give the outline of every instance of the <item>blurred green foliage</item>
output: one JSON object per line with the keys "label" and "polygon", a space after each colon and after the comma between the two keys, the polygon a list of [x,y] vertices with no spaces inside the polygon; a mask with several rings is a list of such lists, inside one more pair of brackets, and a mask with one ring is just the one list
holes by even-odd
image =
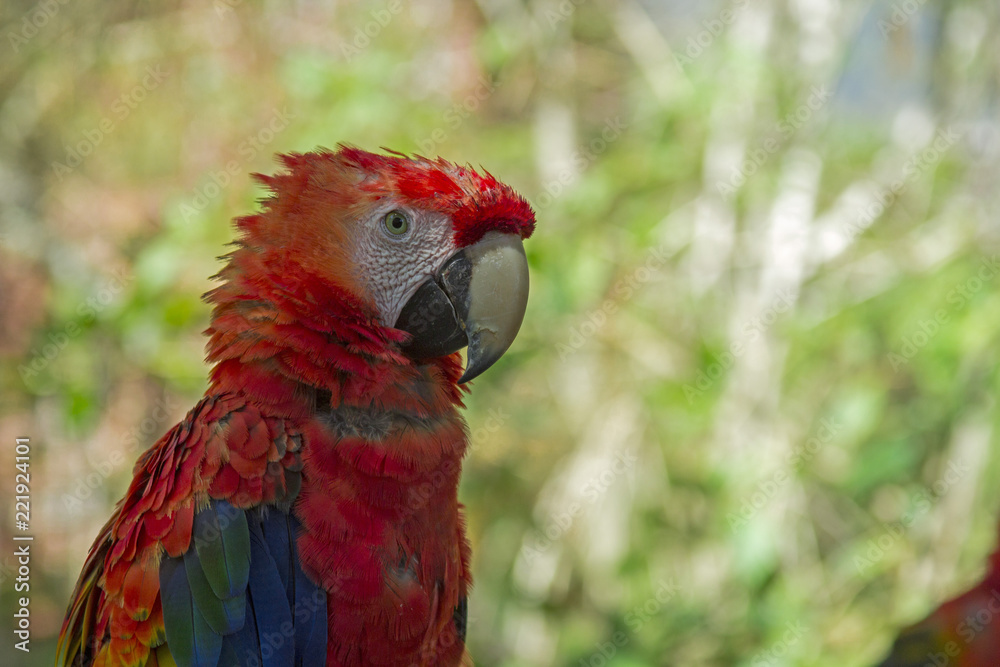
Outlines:
{"label": "blurred green foliage", "polygon": [[[899,3],[734,2],[730,4],[614,1],[496,3],[434,0],[337,5],[251,1],[98,3],[7,1],[0,12],[0,362],[3,452],[24,434],[32,438],[32,653],[14,654],[9,613],[0,614],[3,664],[49,664],[67,597],[94,536],[129,483],[132,460],[186,412],[206,386],[201,337],[209,312],[201,301],[232,232],[227,220],[253,210],[261,194],[248,173],[274,171],[272,153],[348,143],[432,154],[483,166],[524,193],[537,206],[538,230],[526,247],[533,275],[529,312],[515,347],[475,387],[467,403],[474,444],[461,485],[474,549],[475,592],[471,603],[469,644],[480,665],[864,665],[879,658],[897,629],[977,579],[996,538],[998,389],[998,166],[996,6],[968,1],[902,11]],[[2,609],[14,609],[10,547],[0,549]],[[0,544],[11,545],[12,515],[0,518]],[[0,476],[2,498],[13,498],[13,473]]]}

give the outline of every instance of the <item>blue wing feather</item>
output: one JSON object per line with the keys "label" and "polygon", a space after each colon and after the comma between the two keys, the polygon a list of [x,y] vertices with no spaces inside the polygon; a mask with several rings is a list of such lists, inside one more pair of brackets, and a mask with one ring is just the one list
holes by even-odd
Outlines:
{"label": "blue wing feather", "polygon": [[198,560],[214,593],[221,599],[228,599],[241,594],[246,590],[250,567],[250,551],[248,527],[246,513],[223,500],[216,500],[195,514],[192,529],[192,539]]}
{"label": "blue wing feather", "polygon": [[276,566],[262,533],[259,514],[249,517],[250,534],[251,566],[247,614],[254,614],[257,635],[240,635],[234,646],[238,654],[243,655],[257,653],[261,658],[261,667],[281,667],[294,664],[294,648],[291,611],[287,601],[287,595]]}
{"label": "blue wing feather", "polygon": [[295,548],[294,536],[299,527],[297,519],[290,516],[289,520],[292,550],[291,555],[292,561],[295,565],[293,575],[295,595],[293,606],[295,621],[295,643],[297,663],[307,666],[325,664],[327,649],[327,631],[328,627],[326,591],[309,579],[302,570]]}
{"label": "blue wing feather", "polygon": [[219,667],[241,667],[252,664],[260,664],[259,661],[255,663],[248,660],[241,660],[234,647],[233,634],[223,637],[221,652],[218,664]]}
{"label": "blue wing feather", "polygon": [[325,665],[327,636],[326,592],[305,575],[298,560],[296,536],[301,527],[294,516],[272,507],[265,510],[241,510],[217,499],[195,516],[195,536],[190,550],[179,558],[163,557],[160,572],[161,596],[169,650],[180,667],[224,667],[253,664],[265,667]]}
{"label": "blue wing feather", "polygon": [[299,521],[292,515],[273,508],[262,520],[261,529],[286,591],[293,618],[296,664],[319,665],[325,662],[327,634],[326,593],[306,576],[300,566],[297,553],[296,536],[300,528]]}
{"label": "blue wing feather", "polygon": [[[255,610],[255,603],[252,590],[248,590],[245,621],[243,627],[238,632],[228,635],[224,639],[223,653],[227,656],[236,656],[235,665],[254,665],[259,667],[264,664],[262,655],[261,644]],[[227,663],[222,663],[219,667],[231,667]]]}
{"label": "blue wing feather", "polygon": [[199,558],[194,550],[190,550],[182,556],[189,585],[195,605],[205,618],[210,627],[217,633],[221,635],[227,635],[240,629],[243,625],[245,613],[245,593],[241,592],[237,595],[228,599],[219,599],[215,594],[207,579]]}
{"label": "blue wing feather", "polygon": [[189,665],[193,667],[216,667],[221,651],[222,637],[212,630],[195,603],[191,592],[182,558],[173,558],[167,557],[161,562],[159,575],[160,581],[160,592],[167,643],[174,658],[178,665]]}
{"label": "blue wing feather", "polygon": [[294,580],[293,573],[295,566],[294,537],[291,533],[291,521],[289,515],[272,508],[261,521],[261,529],[269,551],[275,561],[276,567],[287,594],[288,603],[291,607],[294,603]]}

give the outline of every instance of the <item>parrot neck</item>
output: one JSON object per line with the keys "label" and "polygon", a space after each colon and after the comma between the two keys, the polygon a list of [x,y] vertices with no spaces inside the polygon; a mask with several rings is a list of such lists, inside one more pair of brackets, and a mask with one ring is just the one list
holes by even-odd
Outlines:
{"label": "parrot neck", "polygon": [[362,408],[379,405],[395,405],[419,417],[439,414],[443,408],[461,407],[462,389],[456,383],[462,372],[459,354],[418,363],[401,353],[400,344],[408,334],[380,323],[370,307],[347,291],[312,276],[299,267],[282,267],[280,276],[266,268],[250,249],[243,247],[231,254],[229,264],[218,274],[225,282],[206,296],[206,300],[215,305],[208,333],[207,360],[216,364],[211,372],[209,394],[232,392],[244,396],[262,407],[270,406],[274,416],[304,416],[314,413],[317,391],[328,397],[328,408],[335,410],[343,406]]}

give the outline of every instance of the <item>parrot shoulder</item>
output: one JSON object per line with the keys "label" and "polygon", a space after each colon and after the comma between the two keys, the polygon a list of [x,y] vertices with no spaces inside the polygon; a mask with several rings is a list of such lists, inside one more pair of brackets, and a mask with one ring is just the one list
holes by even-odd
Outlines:
{"label": "parrot shoulder", "polygon": [[[204,397],[185,417],[137,460],[129,489],[92,547],[70,602],[70,609],[59,637],[57,665],[100,664],[108,660],[128,665],[155,664],[166,661],[164,646],[169,635],[183,636],[184,630],[165,630],[165,617],[169,625],[173,598],[161,586],[166,582],[179,582],[178,571],[188,580],[213,622],[213,634],[243,623],[242,597],[246,588],[253,537],[267,521],[266,513],[256,508],[273,504],[272,515],[291,523],[289,509],[301,486],[301,435],[289,427],[285,419],[265,415],[242,397],[228,394]],[[222,594],[217,605],[201,593],[206,590]],[[197,640],[198,627],[188,631]],[[171,636],[171,652],[176,643]]]}

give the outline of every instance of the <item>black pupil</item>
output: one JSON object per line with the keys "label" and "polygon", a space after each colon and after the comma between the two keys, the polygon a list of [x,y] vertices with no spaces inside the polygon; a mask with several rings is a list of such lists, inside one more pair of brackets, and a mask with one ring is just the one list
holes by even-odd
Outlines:
{"label": "black pupil", "polygon": [[390,217],[390,225],[393,229],[397,231],[403,228],[404,222],[401,215],[395,214]]}

